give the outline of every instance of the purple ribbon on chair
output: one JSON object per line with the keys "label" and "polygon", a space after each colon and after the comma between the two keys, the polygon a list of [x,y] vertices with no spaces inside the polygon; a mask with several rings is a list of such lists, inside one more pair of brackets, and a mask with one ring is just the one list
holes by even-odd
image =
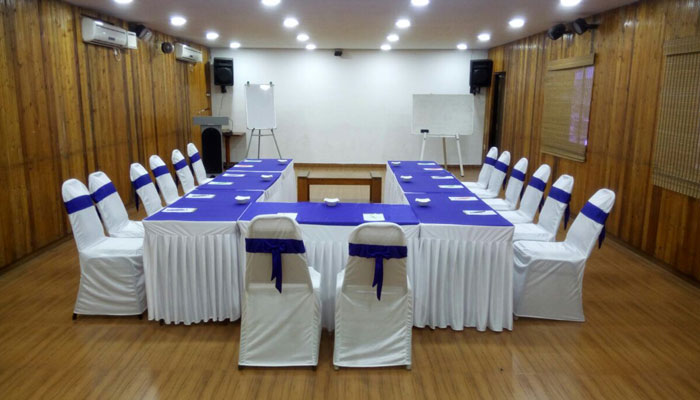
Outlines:
{"label": "purple ribbon on chair", "polygon": [[139,200],[140,200],[137,192],[140,188],[148,184],[152,183],[152,181],[149,174],[145,174],[132,181],[132,185],[134,189],[135,203],[137,211],[139,210]]}
{"label": "purple ribbon on chair", "polygon": [[117,192],[115,187],[112,182],[109,182],[104,185],[91,194],[92,199],[95,203],[99,203],[107,197]]}
{"label": "purple ribbon on chair", "polygon": [[276,280],[275,286],[280,293],[282,293],[282,282],[283,278],[282,269],[282,254],[298,254],[306,252],[304,244],[302,240],[290,239],[277,239],[255,238],[246,238],[246,251],[250,253],[269,253],[272,257],[272,267],[271,280]]}
{"label": "purple ribbon on chair", "polygon": [[196,162],[200,160],[201,158],[198,152],[196,153],[195,153],[189,157],[190,159],[190,163],[194,164]]}
{"label": "purple ribbon on chair", "polygon": [[570,215],[570,206],[571,194],[565,191],[554,186],[552,186],[548,196],[566,205],[564,216],[564,227],[566,230]]}
{"label": "purple ribbon on chair", "polygon": [[[544,191],[546,187],[546,183],[540,179],[534,176],[530,178],[528,185],[533,187],[537,189],[541,192],[544,193]],[[544,203],[544,196],[542,196],[539,206],[539,210],[540,212],[542,208]]]}
{"label": "purple ribbon on chair", "polygon": [[66,209],[66,210],[69,215],[93,206],[94,204],[92,199],[90,195],[81,195],[63,203]]}
{"label": "purple ribbon on chair", "polygon": [[181,169],[187,167],[187,163],[185,159],[183,157],[183,159],[174,164],[175,169],[179,171]]}
{"label": "purple ribbon on chair", "polygon": [[484,161],[484,165],[485,164],[493,166],[496,164],[496,160],[495,159],[490,157],[486,157]]}
{"label": "purple ribbon on chair", "polygon": [[156,178],[165,174],[169,173],[167,166],[163,165],[152,169],[152,171],[153,173]]}
{"label": "purple ribbon on chair", "polygon": [[601,224],[602,226],[601,232],[598,239],[599,247],[601,247],[605,237],[605,225],[608,215],[609,214],[605,212],[598,207],[588,201],[581,210],[581,213],[595,222]]}
{"label": "purple ribbon on chair", "polygon": [[384,259],[390,259],[407,258],[407,246],[396,246],[374,245],[349,243],[349,255],[367,258],[375,258],[375,269],[372,287],[377,287],[377,299],[381,301],[381,294],[383,283],[383,265]]}
{"label": "purple ribbon on chair", "polygon": [[511,173],[511,177],[517,179],[522,182],[524,182],[525,178],[525,173],[519,170],[515,169],[513,169]]}
{"label": "purple ribbon on chair", "polygon": [[[508,165],[502,162],[498,161],[497,161],[494,166],[494,168],[504,173],[505,174],[507,174],[508,169]],[[505,178],[504,178],[502,183],[504,188],[505,188],[506,182]]]}

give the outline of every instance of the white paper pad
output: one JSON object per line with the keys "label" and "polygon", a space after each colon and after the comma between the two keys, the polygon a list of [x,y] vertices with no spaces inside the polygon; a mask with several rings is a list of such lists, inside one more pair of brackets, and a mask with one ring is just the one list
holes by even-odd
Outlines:
{"label": "white paper pad", "polygon": [[457,189],[464,188],[464,186],[460,185],[439,185],[439,188],[446,189]]}
{"label": "white paper pad", "polygon": [[277,213],[277,215],[286,216],[291,218],[295,220],[296,220],[298,213],[289,213],[279,212],[281,213]]}
{"label": "white paper pad", "polygon": [[424,166],[433,165],[437,165],[433,162],[418,162],[417,165]]}
{"label": "white paper pad", "polygon": [[252,165],[248,165],[238,164],[233,167],[235,168],[251,168],[255,167]]}
{"label": "white paper pad", "polygon": [[476,201],[479,199],[475,196],[450,196],[449,199],[451,201]]}
{"label": "white paper pad", "polygon": [[245,160],[241,161],[243,162],[248,163],[261,163],[262,161],[263,160],[247,159]]}
{"label": "white paper pad", "polygon": [[478,215],[485,216],[496,215],[496,212],[492,210],[463,210],[463,213],[467,215],[472,216]]}
{"label": "white paper pad", "polygon": [[226,177],[243,177],[247,176],[245,174],[233,173],[224,173],[223,176]]}
{"label": "white paper pad", "polygon": [[213,182],[209,182],[208,185],[231,185],[234,183],[232,182],[227,182],[211,181]]}
{"label": "white paper pad", "polygon": [[215,194],[189,194],[185,197],[192,199],[211,199],[215,197]]}
{"label": "white paper pad", "polygon": [[426,171],[440,171],[443,169],[441,168],[422,168]]}
{"label": "white paper pad", "polygon": [[452,176],[446,175],[444,176],[431,176],[432,179],[449,180],[454,179],[454,177]]}
{"label": "white paper pad", "polygon": [[168,208],[164,208],[161,212],[168,213],[191,213],[197,210],[197,208],[184,208],[170,207],[166,207]]}
{"label": "white paper pad", "polygon": [[386,221],[385,220],[383,213],[364,213],[363,215],[363,219],[368,222]]}

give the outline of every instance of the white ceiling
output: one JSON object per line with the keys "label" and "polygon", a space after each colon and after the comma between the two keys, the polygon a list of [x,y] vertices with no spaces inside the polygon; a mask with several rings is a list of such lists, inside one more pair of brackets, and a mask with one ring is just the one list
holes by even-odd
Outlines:
{"label": "white ceiling", "polygon": [[[583,0],[578,6],[567,8],[561,7],[558,0],[432,0],[427,7],[412,7],[410,0],[282,0],[280,5],[271,8],[263,6],[259,0],[136,0],[126,5],[118,4],[113,0],[67,0],[72,3],[129,21],[140,22],[151,28],[185,40],[213,47],[227,47],[230,41],[238,41],[246,48],[303,48],[302,44],[296,41],[296,33],[304,31],[319,48],[377,49],[391,32],[399,33],[401,40],[391,45],[396,49],[454,49],[457,43],[466,41],[471,49],[486,49],[543,31],[556,23],[570,21],[633,2],[633,0]],[[295,16],[301,24],[295,29],[284,28],[281,23],[286,16]],[[526,21],[524,28],[513,29],[508,26],[508,20],[516,16],[524,17]],[[188,21],[184,27],[170,26],[169,18],[175,14],[184,16]],[[400,17],[408,17],[413,25],[404,31],[395,28],[394,23]],[[207,41],[204,36],[207,30],[214,30],[221,35],[216,41]],[[477,35],[482,32],[490,32],[493,38],[488,42],[478,42]]]}

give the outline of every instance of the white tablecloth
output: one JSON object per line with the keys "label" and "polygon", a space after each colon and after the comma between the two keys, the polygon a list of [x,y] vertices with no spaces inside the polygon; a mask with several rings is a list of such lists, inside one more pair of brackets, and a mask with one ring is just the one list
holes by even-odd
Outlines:
{"label": "white tablecloth", "polygon": [[290,161],[287,167],[282,171],[280,178],[271,185],[265,192],[260,201],[277,202],[297,202],[297,184],[293,161]]}
{"label": "white tablecloth", "polygon": [[383,194],[383,203],[390,204],[406,204],[408,203],[401,188],[395,175],[387,163],[384,185]]}

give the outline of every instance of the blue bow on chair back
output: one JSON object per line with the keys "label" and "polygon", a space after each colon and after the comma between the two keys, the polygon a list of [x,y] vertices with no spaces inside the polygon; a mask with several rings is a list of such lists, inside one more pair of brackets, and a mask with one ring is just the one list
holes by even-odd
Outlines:
{"label": "blue bow on chair back", "polygon": [[275,280],[275,288],[282,294],[282,282],[283,278],[282,267],[282,254],[298,254],[305,253],[305,247],[302,240],[290,239],[277,239],[255,238],[246,238],[246,251],[250,253],[267,253],[272,255],[272,271],[270,280]]}
{"label": "blue bow on chair back", "polygon": [[550,197],[566,205],[564,216],[564,229],[566,229],[570,218],[570,206],[571,194],[565,191],[554,186],[552,186],[549,193],[549,197]]}
{"label": "blue bow on chair back", "polygon": [[595,205],[589,202],[587,202],[581,210],[581,213],[595,222],[602,225],[601,232],[598,239],[599,248],[601,247],[603,242],[605,238],[605,224],[609,214],[605,212]]}
{"label": "blue bow on chair back", "polygon": [[383,283],[383,267],[384,259],[398,259],[407,257],[407,246],[389,246],[379,245],[359,244],[349,243],[349,255],[367,258],[375,258],[375,268],[372,286],[377,288],[377,299],[381,301],[381,295]]}

